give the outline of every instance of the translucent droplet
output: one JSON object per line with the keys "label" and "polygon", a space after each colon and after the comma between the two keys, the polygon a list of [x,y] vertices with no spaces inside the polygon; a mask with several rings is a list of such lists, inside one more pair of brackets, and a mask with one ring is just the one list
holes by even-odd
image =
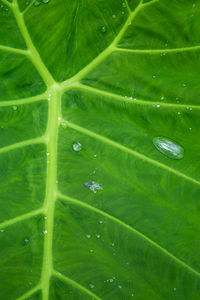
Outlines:
{"label": "translucent droplet", "polygon": [[124,1],[122,4],[122,7],[126,8],[126,3]]}
{"label": "translucent droplet", "polygon": [[4,229],[1,229],[0,232],[3,233],[4,231]]}
{"label": "translucent droplet", "polygon": [[161,96],[161,100],[164,100],[164,96]]}
{"label": "translucent droplet", "polygon": [[157,105],[156,105],[158,109],[160,106],[158,103]]}
{"label": "translucent droplet", "polygon": [[89,287],[92,289],[95,287],[94,284],[89,284]]}
{"label": "translucent droplet", "polygon": [[178,289],[175,287],[172,289],[175,291]]}
{"label": "translucent droplet", "polygon": [[49,0],[42,0],[42,3],[47,4],[51,1]]}
{"label": "translucent droplet", "polygon": [[157,150],[158,150],[163,154],[167,156],[169,158],[177,160],[182,159],[184,156],[184,151],[183,147],[177,144],[171,140],[168,139],[164,137],[156,137],[154,138],[153,139],[153,143]]}
{"label": "translucent droplet", "polygon": [[27,244],[29,241],[29,239],[25,239],[24,242]]}
{"label": "translucent droplet", "polygon": [[87,182],[83,184],[89,189],[95,193],[96,193],[97,190],[103,190],[103,189],[100,185],[100,184],[94,181],[90,181],[92,182]]}
{"label": "translucent droplet", "polygon": [[88,234],[86,235],[89,240],[91,237],[91,236],[92,235]]}
{"label": "translucent droplet", "polygon": [[19,108],[16,106],[17,105],[13,106],[13,110],[15,110],[15,111]]}
{"label": "translucent droplet", "polygon": [[117,285],[119,286],[117,287],[121,289],[123,287],[121,285]]}
{"label": "translucent droplet", "polygon": [[102,26],[101,29],[102,34],[103,33],[107,32],[107,27],[106,26]]}
{"label": "translucent droplet", "polygon": [[64,129],[67,128],[67,124],[63,122],[62,121],[61,125]]}
{"label": "translucent droplet", "polygon": [[114,15],[113,13],[112,18],[115,19],[116,17],[115,13]]}
{"label": "translucent droplet", "polygon": [[100,238],[100,234],[96,234],[96,237],[99,238]]}
{"label": "translucent droplet", "polygon": [[90,249],[90,252],[93,253],[95,251],[92,249]]}
{"label": "translucent droplet", "polygon": [[47,230],[43,230],[43,234],[47,234],[49,232]]}
{"label": "translucent droplet", "polygon": [[49,156],[51,154],[48,152],[47,151],[46,156]]}
{"label": "translucent droplet", "polygon": [[104,222],[101,220],[99,220],[99,223],[102,224]]}
{"label": "translucent droplet", "polygon": [[36,0],[34,3],[35,8],[36,7],[40,6],[41,2]]}
{"label": "translucent droplet", "polygon": [[82,150],[82,144],[81,144],[78,142],[77,142],[73,144],[73,150],[76,152],[78,152]]}
{"label": "translucent droplet", "polygon": [[113,243],[110,245],[113,247],[116,245]]}

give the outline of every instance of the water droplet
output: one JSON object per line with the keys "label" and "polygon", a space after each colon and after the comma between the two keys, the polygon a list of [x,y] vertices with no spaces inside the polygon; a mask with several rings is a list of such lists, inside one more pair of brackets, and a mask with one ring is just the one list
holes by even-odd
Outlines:
{"label": "water droplet", "polygon": [[164,96],[161,96],[161,100],[164,100]]}
{"label": "water droplet", "polygon": [[36,7],[40,6],[41,2],[36,0],[34,3],[35,8]]}
{"label": "water droplet", "polygon": [[113,243],[110,245],[114,247],[116,245]]}
{"label": "water droplet", "polygon": [[46,156],[49,156],[51,154],[48,152],[47,151]]}
{"label": "water droplet", "polygon": [[44,216],[45,221],[47,218],[47,216]]}
{"label": "water droplet", "polygon": [[27,244],[29,241],[29,239],[25,239],[24,242]]}
{"label": "water droplet", "polygon": [[175,291],[178,289],[175,287],[172,289]]}
{"label": "water droplet", "polygon": [[91,254],[92,253],[95,251],[92,249],[89,250]]}
{"label": "water droplet", "polygon": [[19,108],[16,106],[17,105],[13,106],[13,110],[15,111]]}
{"label": "water droplet", "polygon": [[89,287],[92,289],[95,287],[94,284],[89,284]]}
{"label": "water droplet", "polygon": [[49,0],[42,0],[42,3],[47,4],[51,1]]}
{"label": "water droplet", "polygon": [[97,155],[97,154],[95,154],[94,156],[96,159]]}
{"label": "water droplet", "polygon": [[158,109],[160,106],[158,103],[157,105],[156,105]]}
{"label": "water droplet", "polygon": [[62,120],[61,119],[61,117],[58,117],[58,121]]}
{"label": "water droplet", "polygon": [[102,224],[104,222],[101,220],[99,220],[99,223]]}
{"label": "water droplet", "polygon": [[73,144],[73,150],[76,152],[78,152],[82,150],[82,144],[81,144],[78,142],[77,142]]}
{"label": "water droplet", "polygon": [[133,293],[129,295],[132,297],[135,295]]}
{"label": "water droplet", "polygon": [[113,13],[112,18],[115,19],[116,17],[115,13],[114,15]]}
{"label": "water droplet", "polygon": [[176,113],[179,115],[182,113],[180,112]]}
{"label": "water droplet", "polygon": [[100,238],[100,234],[96,234],[96,237],[99,238]]}
{"label": "water droplet", "polygon": [[62,122],[61,125],[64,129],[67,128],[67,124],[64,122]]}
{"label": "water droplet", "polygon": [[47,234],[49,232],[46,230],[41,231],[44,233],[42,234]]}
{"label": "water droplet", "polygon": [[124,1],[122,4],[122,7],[126,8],[126,3]]}
{"label": "water droplet", "polygon": [[119,286],[117,287],[121,289],[123,287],[121,285],[117,285]]}
{"label": "water droplet", "polygon": [[104,33],[108,32],[107,31],[107,27],[106,26],[102,26],[101,28],[101,32]]}
{"label": "water droplet", "polygon": [[156,77],[156,75],[151,76],[155,79]]}
{"label": "water droplet", "polygon": [[91,236],[92,235],[88,234],[86,235],[89,240],[91,237]]}
{"label": "water droplet", "polygon": [[177,144],[171,140],[164,137],[156,137],[154,138],[153,139],[153,143],[154,145],[157,149],[158,150],[169,158],[177,160],[182,159],[184,156],[184,151],[183,147]]}
{"label": "water droplet", "polygon": [[94,181],[90,182],[87,182],[83,184],[89,189],[95,193],[96,193],[97,190],[103,190],[103,189],[100,185],[100,184]]}
{"label": "water droplet", "polygon": [[4,229],[1,229],[0,232],[3,233],[4,231]]}

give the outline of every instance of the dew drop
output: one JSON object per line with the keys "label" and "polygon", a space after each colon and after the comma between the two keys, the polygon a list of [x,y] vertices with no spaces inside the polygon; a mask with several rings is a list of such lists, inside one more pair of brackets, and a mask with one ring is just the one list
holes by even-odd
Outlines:
{"label": "dew drop", "polygon": [[123,287],[121,285],[117,285],[119,286],[117,287],[121,289]]}
{"label": "dew drop", "polygon": [[78,152],[82,150],[82,144],[78,142],[77,142],[73,144],[73,150],[76,152]]}
{"label": "dew drop", "polygon": [[115,13],[114,15],[113,13],[112,18],[115,19],[116,17]]}
{"label": "dew drop", "polygon": [[64,129],[67,128],[67,124],[64,122],[62,122],[61,125]]}
{"label": "dew drop", "polygon": [[159,104],[155,106],[157,106],[158,109],[160,106]]}
{"label": "dew drop", "polygon": [[122,4],[122,7],[126,8],[126,3],[124,1]]}
{"label": "dew drop", "polygon": [[96,234],[96,236],[99,240],[100,237],[100,234]]}
{"label": "dew drop", "polygon": [[51,1],[49,0],[42,0],[42,3],[47,4]]}
{"label": "dew drop", "polygon": [[16,106],[17,105],[13,106],[13,110],[15,111],[19,108]]}
{"label": "dew drop", "polygon": [[184,151],[183,147],[177,144],[173,141],[164,137],[157,137],[153,138],[153,143],[157,150],[161,152],[161,153],[165,155],[169,158],[177,160],[182,159],[184,156]]}
{"label": "dew drop", "polygon": [[27,244],[29,241],[29,239],[25,239],[24,242]]}
{"label": "dew drop", "polygon": [[3,233],[4,231],[4,229],[1,229],[0,232]]}
{"label": "dew drop", "polygon": [[34,3],[35,8],[36,7],[40,6],[41,2],[36,0]]}
{"label": "dew drop", "polygon": [[49,232],[47,230],[43,230],[43,234],[47,234]]}
{"label": "dew drop", "polygon": [[92,249],[89,250],[91,254],[92,253],[95,251]]}
{"label": "dew drop", "polygon": [[91,237],[91,236],[92,235],[88,234],[86,235],[89,240]]}
{"label": "dew drop", "polygon": [[107,31],[107,27],[106,26],[102,26],[101,28],[101,32],[104,33],[108,32]]}
{"label": "dew drop", "polygon": [[161,100],[164,100],[164,96],[161,96]]}
{"label": "dew drop", "polygon": [[100,185],[100,184],[94,181],[90,181],[92,182],[87,182],[83,184],[89,189],[95,193],[96,193],[97,190],[103,190],[103,189]]}
{"label": "dew drop", "polygon": [[101,220],[99,220],[99,223],[102,224],[104,222]]}
{"label": "dew drop", "polygon": [[92,289],[95,287],[94,284],[89,284],[89,287]]}

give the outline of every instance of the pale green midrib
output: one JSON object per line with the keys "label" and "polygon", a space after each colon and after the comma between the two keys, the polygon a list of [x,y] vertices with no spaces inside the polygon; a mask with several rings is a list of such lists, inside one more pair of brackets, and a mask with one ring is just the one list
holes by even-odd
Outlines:
{"label": "pale green midrib", "polygon": [[31,104],[35,102],[41,101],[42,100],[46,100],[48,95],[48,92],[47,91],[43,93],[36,96],[24,98],[13,100],[4,101],[0,101],[0,107],[7,107],[16,105]]}
{"label": "pale green midrib", "polygon": [[81,83],[77,83],[72,86],[72,88],[79,89],[104,96],[106,97],[107,96],[124,102],[128,102],[134,104],[140,104],[152,106],[153,105],[159,105],[163,107],[181,108],[187,108],[185,109],[191,108],[195,109],[200,109],[200,105],[179,104],[159,102],[155,102],[138,99],[134,100],[135,99],[130,99],[129,97],[123,96],[113,93],[103,90],[98,89]]}
{"label": "pale green midrib", "polygon": [[3,153],[13,150],[24,147],[33,145],[37,144],[41,144],[45,143],[46,145],[46,140],[44,136],[40,137],[27,140],[20,142],[7,146],[0,148],[0,154]]}
{"label": "pale green midrib", "polygon": [[198,45],[194,46],[188,47],[177,48],[167,49],[132,49],[116,47],[115,51],[122,53],[123,52],[127,53],[144,54],[154,54],[171,53],[182,52],[195,51],[200,49],[200,46]]}
{"label": "pale green midrib", "polygon": [[49,115],[47,129],[46,134],[48,142],[47,143],[47,152],[49,153],[47,167],[46,198],[45,196],[44,207],[46,215],[45,226],[45,230],[47,230],[47,234],[45,235],[44,246],[43,265],[42,267],[41,282],[43,294],[43,300],[49,300],[49,293],[50,279],[52,274],[53,266],[53,258],[52,249],[53,237],[54,215],[54,210],[56,198],[56,191],[57,163],[58,125],[58,120],[60,113],[61,103],[61,93],[60,89],[58,85],[53,85],[51,91],[52,98],[49,102]]}
{"label": "pale green midrib", "polygon": [[23,295],[16,299],[17,300],[29,300],[28,296],[29,297],[32,296],[32,295],[41,289],[41,285],[39,284],[37,285],[32,289],[27,292]]}
{"label": "pale green midrib", "polygon": [[22,215],[16,217],[5,221],[0,223],[0,229],[5,229],[5,228],[14,224],[18,222],[20,222],[30,218],[34,216],[36,216],[40,214],[43,214],[44,213],[44,209],[43,208],[39,208],[39,209],[32,211]]}
{"label": "pale green midrib", "polygon": [[130,154],[134,155],[134,156],[139,158],[160,168],[164,169],[167,171],[185,179],[186,180],[198,185],[200,185],[200,182],[197,180],[178,171],[161,163],[150,158],[138,152],[120,144],[106,137],[102,136],[97,133],[80,126],[70,122],[63,119],[62,118],[61,122],[74,129],[85,134],[103,142],[121,150]]}
{"label": "pale green midrib", "polygon": [[84,292],[90,296],[97,300],[102,300],[104,299],[100,298],[95,294],[86,288],[75,281],[71,279],[57,271],[53,270],[52,275],[53,275],[59,279],[61,279],[65,281],[67,283],[81,291]]}
{"label": "pale green midrib", "polygon": [[57,195],[59,198],[74,204],[78,206],[81,206],[97,213],[111,220],[132,232],[148,243],[152,245],[166,255],[172,259],[178,264],[180,264],[185,268],[199,277],[200,277],[200,273],[190,266],[180,259],[178,258],[174,255],[161,246],[151,239],[145,235],[119,219],[97,208],[86,203],[73,198],[62,194],[63,193],[58,192]]}

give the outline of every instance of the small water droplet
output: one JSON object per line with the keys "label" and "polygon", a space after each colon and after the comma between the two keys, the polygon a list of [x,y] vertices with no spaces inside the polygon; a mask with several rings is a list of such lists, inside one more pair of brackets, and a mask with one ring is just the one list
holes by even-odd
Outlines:
{"label": "small water droplet", "polygon": [[73,144],[73,150],[76,152],[78,152],[82,150],[82,144],[78,142],[77,142]]}
{"label": "small water droplet", "polygon": [[96,234],[96,236],[99,240],[100,237],[100,234]]}
{"label": "small water droplet", "polygon": [[92,249],[89,250],[91,254],[92,253],[95,251]]}
{"label": "small water droplet", "polygon": [[156,77],[156,75],[151,76],[155,79]]}
{"label": "small water droplet", "polygon": [[47,151],[46,156],[49,156],[51,154],[48,152]]}
{"label": "small water droplet", "polygon": [[102,26],[101,28],[101,32],[104,33],[108,32],[107,31],[107,27],[106,26]]}
{"label": "small water droplet", "polygon": [[62,120],[61,119],[61,117],[58,117],[58,121]]}
{"label": "small water droplet", "polygon": [[117,285],[119,286],[117,287],[121,289],[123,287],[121,285]]}
{"label": "small water droplet", "polygon": [[91,237],[91,236],[92,235],[88,234],[86,235],[89,240]]}
{"label": "small water droplet", "polygon": [[177,144],[173,141],[164,137],[157,137],[153,138],[153,143],[157,150],[161,152],[161,153],[165,155],[169,158],[177,160],[182,159],[184,156],[184,151],[183,147]]}
{"label": "small water droplet", "polygon": [[44,219],[47,220],[47,216],[44,216]]}
{"label": "small water droplet", "polygon": [[47,4],[51,1],[49,0],[42,0],[42,3]]}
{"label": "small water droplet", "polygon": [[176,113],[179,115],[182,113],[180,112]]}
{"label": "small water droplet", "polygon": [[161,96],[161,100],[164,100],[164,96]]}
{"label": "small water droplet", "polygon": [[67,124],[64,122],[62,122],[61,125],[64,129],[67,128]]}
{"label": "small water droplet", "polygon": [[133,293],[129,295],[132,297],[135,295]]}
{"label": "small water droplet", "polygon": [[116,17],[115,13],[114,15],[113,13],[112,18],[115,19]]}
{"label": "small water droplet", "polygon": [[35,8],[36,7],[40,6],[41,2],[36,0],[34,3]]}
{"label": "small water droplet", "polygon": [[1,229],[0,232],[3,233],[4,231],[4,229]]}
{"label": "small water droplet", "polygon": [[94,157],[95,159],[97,156],[97,154],[95,154]]}
{"label": "small water droplet", "polygon": [[104,222],[101,220],[99,220],[99,223],[102,224]]}
{"label": "small water droplet", "polygon": [[17,105],[13,106],[13,110],[15,111],[19,108],[16,106]]}
{"label": "small water droplet", "polygon": [[123,2],[122,5],[122,7],[126,8],[127,7],[125,2]]}
{"label": "small water droplet", "polygon": [[158,103],[157,105],[156,105],[158,109],[160,106]]}
{"label": "small water droplet", "polygon": [[113,243],[110,245],[113,247],[116,245]]}
{"label": "small water droplet", "polygon": [[92,182],[87,182],[83,184],[89,189],[95,193],[96,193],[97,190],[103,190],[103,189],[100,185],[100,184],[94,181],[90,181]]}
{"label": "small water droplet", "polygon": [[89,284],[89,287],[92,289],[95,287],[94,284]]}
{"label": "small water droplet", "polygon": [[24,242],[27,244],[29,241],[29,239],[25,239]]}
{"label": "small water droplet", "polygon": [[44,233],[42,234],[47,234],[49,232],[46,230],[41,231]]}
{"label": "small water droplet", "polygon": [[172,289],[175,291],[178,289],[175,287]]}

